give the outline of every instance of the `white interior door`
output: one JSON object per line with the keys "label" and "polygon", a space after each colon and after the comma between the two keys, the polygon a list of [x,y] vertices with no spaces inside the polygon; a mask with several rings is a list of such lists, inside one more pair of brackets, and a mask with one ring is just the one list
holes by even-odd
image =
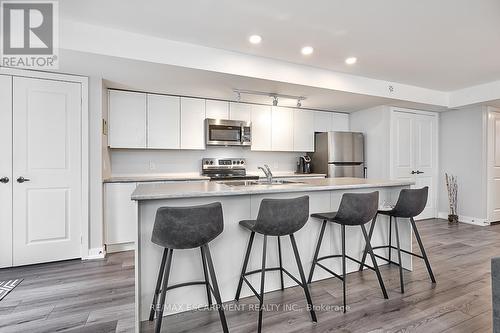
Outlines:
{"label": "white interior door", "polygon": [[414,162],[413,125],[412,127],[413,114],[402,112],[393,112],[392,129],[392,139],[391,143],[392,147],[392,178],[404,178],[413,179],[411,173]]}
{"label": "white interior door", "polygon": [[436,197],[437,163],[436,155],[437,143],[437,120],[435,116],[416,114],[413,117],[414,162],[413,169],[416,173],[414,174],[415,188],[429,187],[429,193],[426,208],[416,219],[423,219],[437,217]]}
{"label": "white interior door", "polygon": [[425,210],[415,219],[423,219],[437,217],[436,197],[437,177],[437,117],[433,115],[394,111],[392,117],[392,138],[391,142],[392,152],[392,178],[399,179],[407,179],[415,182],[414,188],[421,188],[425,186],[429,186],[429,194],[427,204]]}
{"label": "white interior door", "polygon": [[2,152],[0,160],[0,268],[12,266],[12,79],[10,76],[0,75],[0,151]]}
{"label": "white interior door", "polygon": [[491,222],[500,221],[500,113],[496,112],[489,112],[488,115],[488,183],[488,221]]}
{"label": "white interior door", "polygon": [[[81,87],[79,83],[15,77],[13,83],[13,262],[14,266],[82,257],[80,251],[81,238],[80,230],[82,205],[81,184]],[[23,182],[21,176],[29,180]]]}

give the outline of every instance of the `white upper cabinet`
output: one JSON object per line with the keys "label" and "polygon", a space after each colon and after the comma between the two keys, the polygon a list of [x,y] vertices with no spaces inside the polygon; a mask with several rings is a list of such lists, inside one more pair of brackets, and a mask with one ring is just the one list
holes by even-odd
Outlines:
{"label": "white upper cabinet", "polygon": [[180,97],[160,95],[148,94],[147,99],[147,147],[155,149],[180,149]]}
{"label": "white upper cabinet", "polygon": [[300,152],[314,152],[314,113],[309,110],[294,109],[293,118],[293,150]]}
{"label": "white upper cabinet", "polygon": [[332,121],[331,130],[334,131],[349,131],[350,129],[349,118],[349,114],[343,113],[334,113],[336,112],[330,114],[332,114]]}
{"label": "white upper cabinet", "polygon": [[187,98],[181,97],[180,101],[181,107],[181,149],[188,149],[205,150],[205,119],[206,115],[205,108],[205,99]]}
{"label": "white upper cabinet", "polygon": [[146,94],[142,93],[122,91],[110,90],[109,93],[109,138],[108,145],[112,148],[146,148],[147,144],[146,131]]}
{"label": "white upper cabinet", "polygon": [[273,151],[293,151],[293,142],[294,136],[293,129],[293,117],[294,113],[292,108],[280,107],[276,107],[272,106],[272,134],[271,145]]}
{"label": "white upper cabinet", "polygon": [[350,131],[349,120],[349,114],[333,112],[321,111],[314,111],[314,131],[317,132],[340,131]]}
{"label": "white upper cabinet", "polygon": [[231,102],[229,108],[230,106],[229,113],[229,119],[231,120],[235,120],[249,122],[251,121],[251,118],[252,104],[241,103],[237,103]]}
{"label": "white upper cabinet", "polygon": [[271,110],[271,106],[261,105],[252,105],[251,112],[251,120],[252,139],[251,150],[260,151],[271,151],[272,148],[271,143],[271,125],[272,119]]}
{"label": "white upper cabinet", "polygon": [[229,102],[224,101],[210,100],[206,100],[206,118],[217,119],[229,119]]}
{"label": "white upper cabinet", "polygon": [[319,111],[313,111],[314,123],[314,131],[317,132],[328,132],[332,130],[332,114],[331,112]]}

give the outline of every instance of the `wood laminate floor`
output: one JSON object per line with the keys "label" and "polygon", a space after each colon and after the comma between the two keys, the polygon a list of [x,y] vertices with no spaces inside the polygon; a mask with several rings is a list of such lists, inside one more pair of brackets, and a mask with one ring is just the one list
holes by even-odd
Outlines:
{"label": "wood laminate floor", "polygon": [[[449,226],[445,220],[428,220],[417,222],[438,282],[436,286],[431,285],[423,261],[414,259],[414,272],[405,272],[406,294],[399,293],[399,273],[396,266],[385,266],[381,268],[390,299],[383,299],[374,272],[349,273],[347,294],[350,310],[345,314],[335,311],[321,309],[317,311],[318,323],[313,324],[304,308],[305,302],[302,290],[296,287],[266,294],[264,303],[280,305],[279,309],[264,313],[263,332],[487,332],[492,332],[490,257],[500,256],[500,225],[481,227],[469,225]],[[26,280],[0,303],[0,332],[126,332],[133,331],[133,254],[129,252],[110,255],[106,260],[82,262],[72,261],[0,270],[0,280],[22,277]],[[165,317],[162,332],[220,332],[219,320],[216,311],[194,311]],[[335,279],[328,279],[311,284],[312,299],[316,306],[333,306],[341,304],[341,282]],[[256,332],[257,311],[226,311],[231,332]],[[239,301],[247,307],[258,303],[254,296]],[[142,332],[153,332],[153,325],[145,321],[142,326]],[[299,308],[283,309],[294,304]]]}

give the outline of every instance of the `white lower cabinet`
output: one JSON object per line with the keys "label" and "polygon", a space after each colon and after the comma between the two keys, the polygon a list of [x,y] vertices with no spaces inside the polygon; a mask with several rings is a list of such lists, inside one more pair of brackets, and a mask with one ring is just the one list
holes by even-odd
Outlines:
{"label": "white lower cabinet", "polygon": [[105,201],[104,205],[105,209],[105,245],[114,245],[134,242],[136,235],[137,213],[136,202],[131,200],[131,196],[137,185],[136,183],[108,183],[104,185],[105,187]]}

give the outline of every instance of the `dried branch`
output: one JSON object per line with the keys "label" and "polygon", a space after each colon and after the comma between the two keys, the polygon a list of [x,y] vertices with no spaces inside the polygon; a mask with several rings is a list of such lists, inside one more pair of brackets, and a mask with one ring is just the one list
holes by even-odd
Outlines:
{"label": "dried branch", "polygon": [[447,191],[448,193],[449,207],[450,211],[450,215],[457,215],[457,195],[458,187],[457,180],[456,176],[450,175],[449,176],[446,172],[445,174]]}

